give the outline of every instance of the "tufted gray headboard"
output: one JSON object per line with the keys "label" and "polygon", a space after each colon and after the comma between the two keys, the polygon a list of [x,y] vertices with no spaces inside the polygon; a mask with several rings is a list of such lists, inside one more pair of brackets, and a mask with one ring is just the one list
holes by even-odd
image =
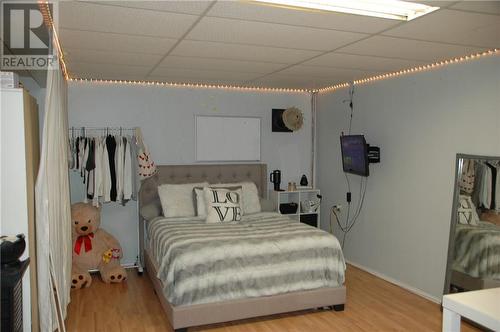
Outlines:
{"label": "tufted gray headboard", "polygon": [[254,182],[258,188],[260,197],[267,197],[267,168],[266,164],[194,164],[192,165],[162,165],[158,166],[158,173],[154,176],[144,181],[141,186],[139,193],[139,208],[159,200],[157,189],[158,185],[168,183],[172,184],[189,183],[207,181],[210,183],[226,183],[248,181]]}

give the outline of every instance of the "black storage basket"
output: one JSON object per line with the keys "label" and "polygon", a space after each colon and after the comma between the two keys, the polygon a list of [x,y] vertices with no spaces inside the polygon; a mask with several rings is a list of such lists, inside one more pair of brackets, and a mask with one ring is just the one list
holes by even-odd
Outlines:
{"label": "black storage basket", "polygon": [[298,208],[298,204],[296,203],[281,203],[279,209],[281,213],[282,214],[294,214],[296,213]]}

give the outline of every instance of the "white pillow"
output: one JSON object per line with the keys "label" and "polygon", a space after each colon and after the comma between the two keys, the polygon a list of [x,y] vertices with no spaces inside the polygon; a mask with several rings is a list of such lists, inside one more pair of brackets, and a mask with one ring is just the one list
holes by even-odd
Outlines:
{"label": "white pillow", "polygon": [[221,188],[215,188],[205,187],[203,191],[205,198],[205,203],[207,211],[206,223],[217,223],[239,221],[241,220],[242,212],[241,206],[240,204],[242,196],[242,189],[232,190]]}
{"label": "white pillow", "polygon": [[477,226],[480,219],[477,213],[476,208],[470,196],[464,195],[459,195],[459,200],[457,212],[458,214],[458,222],[461,224]]}
{"label": "white pillow", "polygon": [[[193,193],[196,210],[196,215],[200,217],[206,217],[206,213],[205,198],[204,194],[203,187],[196,187],[193,189]],[[228,186],[223,187],[219,186],[215,187],[213,186],[209,186],[209,188],[222,188],[227,189],[232,191],[237,190],[243,188],[240,186]],[[242,205],[242,201],[240,201],[240,205]]]}
{"label": "white pillow", "polygon": [[214,188],[226,187],[230,187],[241,186],[243,195],[242,200],[242,210],[244,215],[256,213],[261,212],[260,200],[257,187],[256,187],[255,183],[251,182],[241,182],[237,183],[224,183],[209,185]]}
{"label": "white pillow", "polygon": [[208,185],[207,181],[200,183],[174,184],[166,184],[158,186],[158,190],[164,217],[186,217],[195,216],[195,211],[193,197],[193,187],[203,187]]}

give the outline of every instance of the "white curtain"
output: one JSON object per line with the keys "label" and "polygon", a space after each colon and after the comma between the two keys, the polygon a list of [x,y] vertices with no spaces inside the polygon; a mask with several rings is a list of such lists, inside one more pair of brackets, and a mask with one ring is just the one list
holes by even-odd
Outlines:
{"label": "white curtain", "polygon": [[53,331],[57,328],[61,331],[65,330],[64,325],[59,324],[58,317],[66,318],[66,307],[70,300],[71,274],[72,257],[71,252],[71,219],[68,166],[68,125],[67,102],[67,84],[60,70],[48,70],[41,154],[40,163],[35,190],[36,212],[37,258],[40,327],[40,331]]}

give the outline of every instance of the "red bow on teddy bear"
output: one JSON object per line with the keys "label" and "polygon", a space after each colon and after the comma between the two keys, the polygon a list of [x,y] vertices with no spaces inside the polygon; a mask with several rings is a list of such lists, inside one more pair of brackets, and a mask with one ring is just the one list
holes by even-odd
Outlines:
{"label": "red bow on teddy bear", "polygon": [[83,242],[85,246],[85,252],[90,252],[88,251],[92,250],[92,245],[91,238],[95,237],[94,236],[94,233],[90,233],[87,235],[83,235],[78,237],[75,243],[75,245],[74,249],[75,253],[79,255],[81,250],[82,244]]}

